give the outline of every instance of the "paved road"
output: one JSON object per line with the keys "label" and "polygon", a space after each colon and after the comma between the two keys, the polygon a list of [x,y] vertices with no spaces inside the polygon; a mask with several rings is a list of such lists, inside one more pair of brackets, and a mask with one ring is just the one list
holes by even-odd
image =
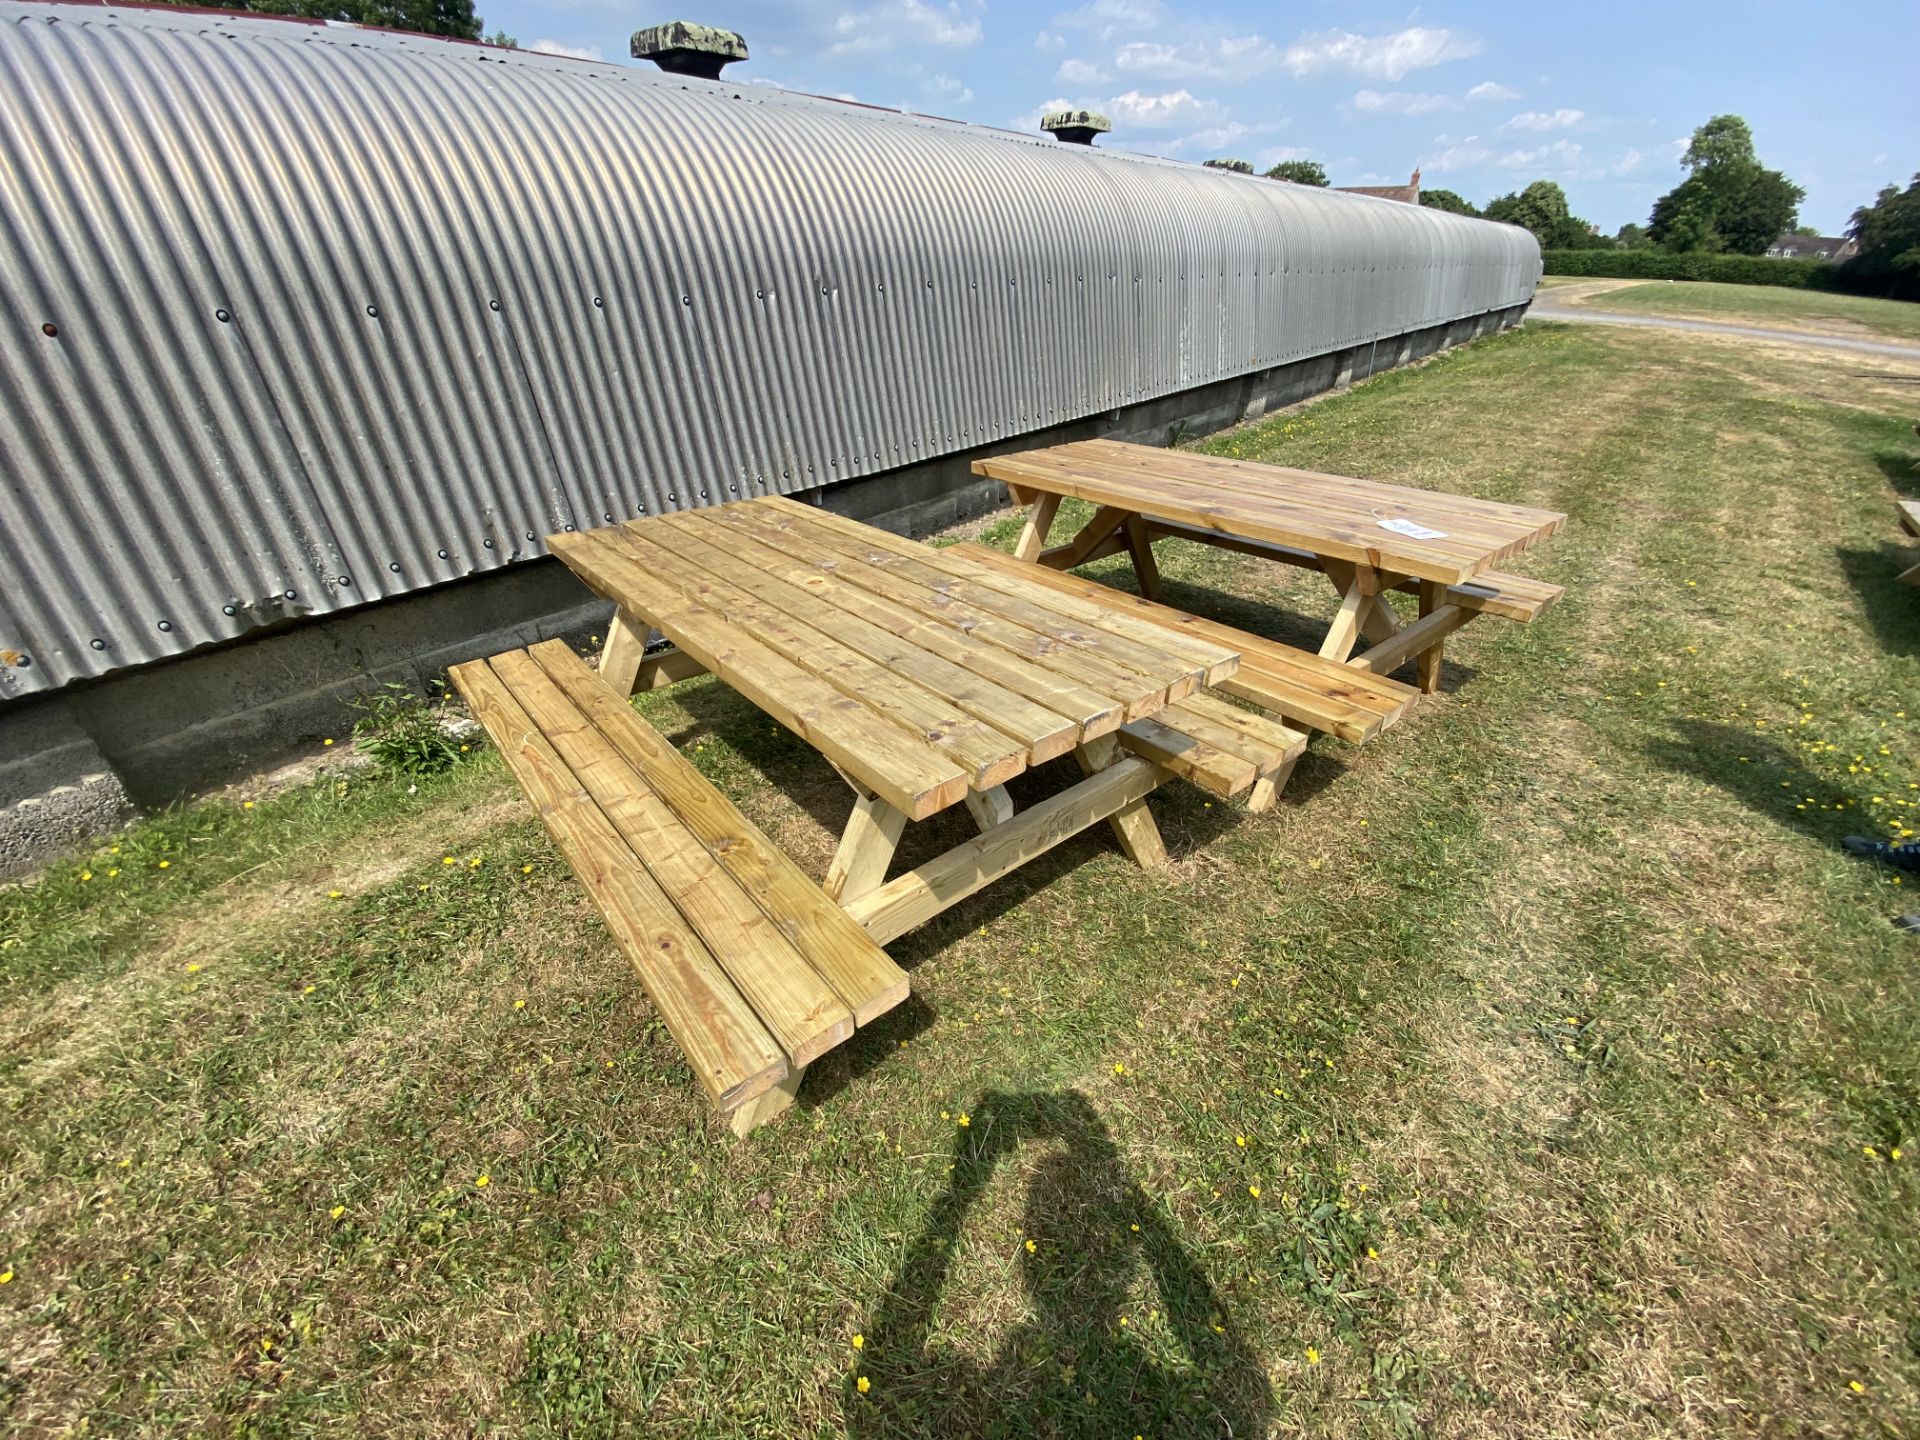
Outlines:
{"label": "paved road", "polygon": [[1727,335],[1893,357],[1920,363],[1920,346],[1855,339],[1779,329],[1733,325],[1714,322],[1603,311],[1559,302],[1554,289],[1538,292],[1529,316],[1547,319]]}

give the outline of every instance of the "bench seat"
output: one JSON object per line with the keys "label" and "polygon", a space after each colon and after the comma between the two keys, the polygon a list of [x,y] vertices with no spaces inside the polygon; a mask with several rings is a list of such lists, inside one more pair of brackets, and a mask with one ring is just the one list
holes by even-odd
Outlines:
{"label": "bench seat", "polygon": [[1247,808],[1255,813],[1271,807],[1293,766],[1307,746],[1308,735],[1274,720],[1203,693],[1194,695],[1122,727],[1118,734],[1121,746],[1208,791],[1227,799],[1251,791]]}
{"label": "bench seat", "polygon": [[1055,589],[1112,604],[1119,603],[1172,628],[1232,646],[1241,653],[1241,669],[1213,687],[1259,706],[1302,728],[1324,731],[1355,744],[1369,739],[1402,718],[1419,694],[1405,684],[1149,600],[1102,585],[1073,574],[1023,562],[992,548],[967,541],[953,548],[977,562],[1014,572]]}
{"label": "bench seat", "polygon": [[[1472,581],[1449,587],[1443,602],[1468,610],[1497,616],[1528,624],[1561,598],[1565,588],[1527,577],[1491,571],[1476,575]],[[1145,521],[1148,537],[1181,539],[1227,549],[1309,569],[1322,569],[1320,558],[1308,551],[1287,545],[1229,537],[1200,527],[1155,520]],[[1394,588],[1417,594],[1419,581],[1406,580]]]}
{"label": "bench seat", "polygon": [[453,667],[450,678],[494,743],[632,965],[653,1005],[717,1108],[740,1134],[789,1105],[803,1067],[906,997],[907,977],[879,946],[564,643],[550,641]]}

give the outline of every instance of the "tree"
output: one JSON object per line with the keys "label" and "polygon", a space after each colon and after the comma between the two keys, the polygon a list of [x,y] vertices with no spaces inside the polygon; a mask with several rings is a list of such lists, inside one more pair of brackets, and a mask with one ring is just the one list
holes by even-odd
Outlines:
{"label": "tree", "polygon": [[1266,172],[1267,178],[1287,181],[1308,186],[1327,187],[1329,182],[1325,169],[1319,162],[1302,159],[1292,159],[1279,162]]}
{"label": "tree", "polygon": [[519,49],[518,39],[510,35],[502,29],[496,29],[495,33],[483,37],[482,43],[498,48]]}
{"label": "tree", "polygon": [[1880,191],[1873,205],[1856,208],[1846,233],[1859,247],[1858,255],[1846,262],[1846,271],[1869,287],[1902,298],[1920,298],[1920,174],[1916,174],[1903,192],[1890,185]]}
{"label": "tree", "polygon": [[1776,237],[1797,225],[1797,207],[1805,192],[1779,172],[1763,168],[1757,157],[1750,128],[1740,116],[1715,116],[1696,130],[1680,164],[1690,173],[1681,184],[1655,202],[1648,229],[1654,242],[1671,251],[1722,250],[1751,255],[1763,254]]}
{"label": "tree", "polygon": [[1623,249],[1637,249],[1646,248],[1650,243],[1645,229],[1637,224],[1629,222],[1621,226],[1613,241],[1616,248]]}
{"label": "tree", "polygon": [[1216,158],[1203,161],[1204,167],[1224,170],[1234,173],[1252,175],[1254,171],[1253,166],[1245,160],[1230,158]]}
{"label": "tree", "polygon": [[1481,211],[1457,193],[1448,189],[1438,188],[1421,190],[1419,200],[1421,205],[1453,213],[1476,217],[1480,216]]}
{"label": "tree", "polygon": [[1570,218],[1567,196],[1557,183],[1541,179],[1530,184],[1522,191],[1501,196],[1488,203],[1484,212],[1485,218],[1521,226],[1531,231],[1544,243],[1549,232],[1558,224]]}
{"label": "tree", "polygon": [[270,15],[285,15],[340,21],[477,41],[484,34],[472,0],[220,0],[224,7]]}

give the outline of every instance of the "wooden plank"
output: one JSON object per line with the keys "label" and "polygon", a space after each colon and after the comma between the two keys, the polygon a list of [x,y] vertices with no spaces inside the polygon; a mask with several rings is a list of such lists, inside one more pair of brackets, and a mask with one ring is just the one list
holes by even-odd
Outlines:
{"label": "wooden plank", "polygon": [[[1112,591],[1080,576],[1044,570],[1035,576],[1038,583],[1105,593],[1163,625],[1183,627],[1238,646],[1242,654],[1242,669],[1216,688],[1282,713],[1289,719],[1355,743],[1363,742],[1403,715],[1417,697],[1417,692],[1399,682],[1352,672],[1293,647],[1122,592]],[[1017,566],[1020,562],[988,547],[968,543],[954,547],[981,565]]]}
{"label": "wooden plank", "polygon": [[672,809],[524,650],[493,656],[490,666],[653,878],[658,887],[700,939],[785,1052],[790,1066],[803,1066],[851,1036],[855,1025],[851,1011]]}
{"label": "wooden plank", "polygon": [[705,947],[682,920],[613,825],[585,793],[554,750],[484,660],[454,666],[450,673],[454,684],[489,735],[633,967],[642,986],[703,1087],[719,1108],[730,1109],[769,1088],[788,1073],[785,1054]]}
{"label": "wooden plank", "polygon": [[[1418,688],[1424,693],[1432,694],[1438,690],[1442,673],[1444,637],[1436,634],[1431,643],[1418,651],[1416,658]],[[1432,582],[1421,582],[1419,608],[1421,618],[1429,618],[1442,608],[1457,609],[1446,605],[1447,588]]]}
{"label": "wooden plank", "polygon": [[805,1067],[794,1067],[784,1080],[733,1110],[727,1117],[728,1128],[737,1138],[743,1138],[753,1130],[777,1118],[793,1106],[805,1072]]}
{"label": "wooden plank", "polygon": [[696,660],[834,762],[856,774],[911,818],[923,819],[959,801],[969,785],[966,773],[952,760],[763,645],[722,616],[696,604],[592,531],[550,535],[549,545],[592,590],[636,610]]}
{"label": "wooden plank", "polygon": [[980,830],[985,831],[1010,820],[1015,812],[1013,801],[1005,787],[999,787],[993,790],[981,792],[970,792],[966,800],[967,806]]}
{"label": "wooden plank", "polygon": [[1170,635],[1115,608],[1034,587],[1025,570],[987,571],[954,550],[924,547],[775,495],[755,501],[858,548],[863,557],[879,556],[875,563],[907,567],[943,592],[1078,645],[1095,645],[1114,658],[1148,676],[1211,684],[1231,674],[1238,664],[1237,653],[1190,636]]}
{"label": "wooden plank", "polygon": [[1139,802],[1167,777],[1167,772],[1139,757],[1127,757],[917,868],[898,877],[848,906],[849,912],[879,944],[889,942],[1101,820]]}
{"label": "wooden plank", "polygon": [[787,856],[774,845],[663,736],[599,684],[562,642],[548,641],[532,646],[528,652],[628,763],[637,768],[678,817],[765,912],[850,1009],[857,1025],[865,1025],[903,1001],[908,993],[907,975]]}
{"label": "wooden plank", "polygon": [[1023,560],[1034,561],[1043,548],[1057,512],[1062,497],[1052,493],[1042,493],[1035,500],[1030,510],[1015,549],[1016,555]]}
{"label": "wooden plank", "polygon": [[1345,588],[1340,606],[1318,653],[1322,658],[1337,662],[1346,660],[1360,635],[1360,619],[1363,608],[1369,606],[1372,599],[1358,578]]}
{"label": "wooden plank", "polygon": [[644,653],[650,627],[628,615],[624,610],[616,608],[599,660],[598,671],[603,681],[621,695],[631,695],[635,691],[645,658]]}
{"label": "wooden plank", "polygon": [[[952,632],[901,613],[868,596],[872,604],[838,605],[839,595],[789,583],[783,576],[790,563],[786,557],[713,520],[709,511],[663,517],[647,530],[651,539],[734,584],[760,600],[950,703],[1022,750],[1033,764],[1065,755],[1079,740],[1080,727],[1056,712],[976,674],[941,651],[968,649]],[[920,629],[939,637],[941,650],[916,644]],[[887,623],[876,623],[866,615],[877,614]]]}
{"label": "wooden plank", "polygon": [[[1077,647],[932,587],[927,578],[887,564],[869,564],[860,548],[841,537],[822,534],[770,510],[761,513],[779,530],[777,543],[828,573],[959,632],[964,637],[994,645],[1050,669],[1110,699],[1124,719],[1137,718],[1166,704],[1171,686],[1161,685],[1095,649]],[[1194,677],[1189,673],[1183,694],[1190,691]],[[876,553],[873,558],[884,563],[889,557]],[[930,572],[937,583],[940,572]]]}
{"label": "wooden plank", "polygon": [[[697,512],[734,545],[751,552],[758,568],[829,600],[837,609],[859,616],[949,659],[995,685],[1069,721],[1080,739],[1114,731],[1123,720],[1123,709],[1113,698],[1081,684],[1040,660],[1014,653],[926,617],[919,610],[836,576],[841,561],[794,545],[793,533],[780,531],[778,518],[748,506],[725,506]],[[1036,761],[1051,757],[1051,741],[1036,741],[1032,752]]]}
{"label": "wooden plank", "polygon": [[1111,553],[1127,544],[1123,531],[1133,512],[1107,505],[1098,509],[1085,526],[1069,542],[1041,552],[1036,558],[1038,563],[1057,569],[1072,569],[1105,553]]}
{"label": "wooden plank", "polygon": [[1156,561],[1142,522],[1138,516],[1131,516],[1124,523],[1123,527],[1126,543],[1135,571],[1141,594],[1149,600],[1159,600],[1161,596],[1161,581]]}
{"label": "wooden plank", "polygon": [[1298,762],[1297,758],[1285,762],[1274,770],[1256,780],[1247,797],[1246,804],[1249,813],[1258,814],[1270,809],[1277,801]]}
{"label": "wooden plank", "polygon": [[[637,562],[701,606],[723,616],[790,661],[948,757],[965,772],[975,789],[1000,784],[1027,768],[1026,747],[972,717],[948,697],[919,683],[915,677],[874,661],[830,633],[756,597],[730,574],[719,574],[683,553],[696,548],[697,543],[660,521],[632,522],[609,535],[609,541],[625,549]],[[725,566],[730,558],[721,553],[715,563]],[[711,558],[711,547],[697,547]]]}
{"label": "wooden plank", "polygon": [[1208,693],[1191,697],[1155,717],[1225,751],[1237,754],[1251,761],[1258,773],[1267,773],[1285,760],[1298,758],[1307,746],[1309,736],[1268,716],[1233,705]]}
{"label": "wooden plank", "polygon": [[1259,776],[1255,764],[1241,755],[1225,751],[1192,734],[1167,710],[1123,727],[1116,737],[1123,748],[1214,794],[1227,799],[1249,789]]}

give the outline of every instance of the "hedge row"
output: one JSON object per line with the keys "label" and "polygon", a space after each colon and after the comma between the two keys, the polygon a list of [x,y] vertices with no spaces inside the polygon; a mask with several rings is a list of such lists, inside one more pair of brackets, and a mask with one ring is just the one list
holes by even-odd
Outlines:
{"label": "hedge row", "polygon": [[1671,253],[1645,248],[1629,250],[1584,249],[1544,251],[1543,258],[1546,275],[1658,280],[1688,280],[1834,291],[1856,290],[1843,266],[1812,260],[1790,260],[1754,256],[1701,253]]}

